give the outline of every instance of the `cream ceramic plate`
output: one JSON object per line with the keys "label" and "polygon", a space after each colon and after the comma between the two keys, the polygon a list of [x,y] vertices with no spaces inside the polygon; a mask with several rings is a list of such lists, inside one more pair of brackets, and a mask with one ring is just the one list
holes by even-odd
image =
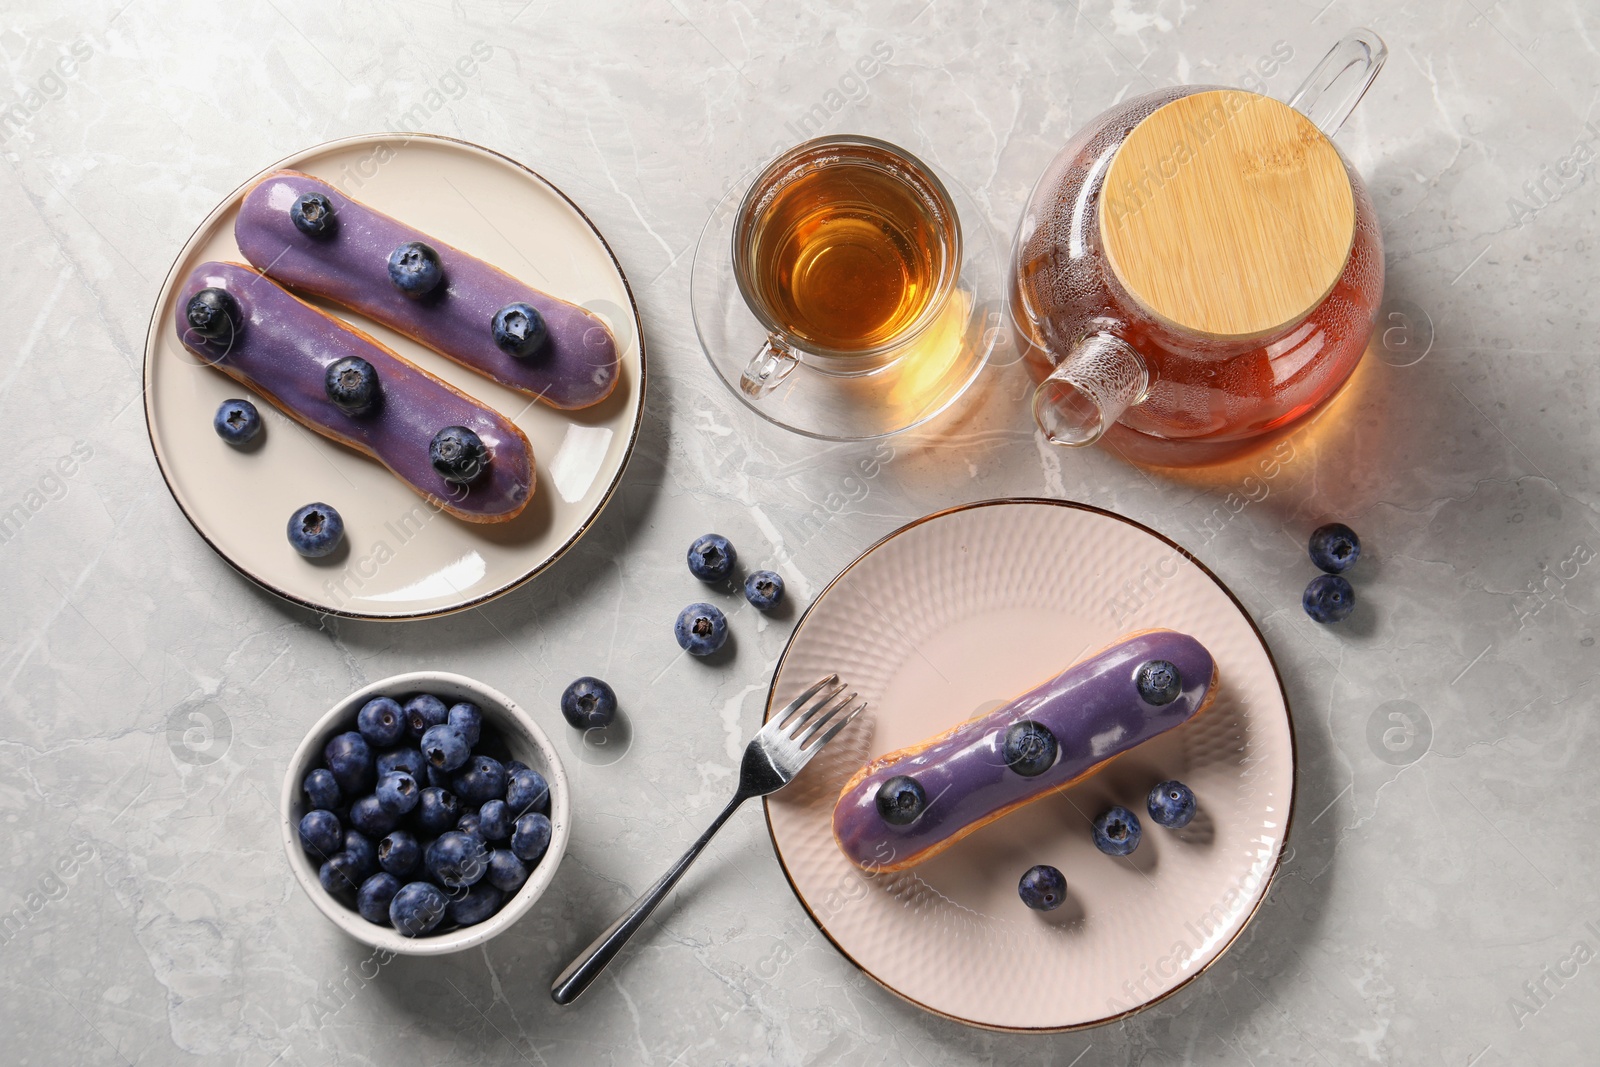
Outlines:
{"label": "cream ceramic plate", "polygon": [[[154,451],[173,496],[199,533],[236,569],[273,592],[317,611],[362,618],[399,619],[434,616],[472,606],[512,589],[545,568],[581,536],[613,493],[634,443],[642,410],[645,368],[641,327],[627,282],[604,239],[576,206],[542,177],[502,155],[462,142],[425,135],[374,135],[333,141],[282,160],[261,173],[288,167],[322,177],[349,195],[506,271],[536,288],[588,308],[606,320],[616,338],[624,371],[612,396],[594,408],[564,412],[538,404],[351,312],[321,304],[426,369],[513,419],[531,439],[538,469],[534,499],[520,516],[505,524],[470,524],[435,511],[376,461],[308,431],[227,376],[201,364],[181,346],[171,327],[175,290],[196,264],[213,259],[243,261],[232,236],[239,202],[258,174],[218,206],[193,235],[169,272],[152,316],[145,361],[146,416]],[[315,500],[331,504],[345,519],[348,547],[324,561],[310,562],[291,549],[284,530],[292,511]],[[264,416],[263,440],[247,451],[231,448],[212,431],[213,412],[224,399],[240,396],[253,400]]]}
{"label": "cream ceramic plate", "polygon": [[[1087,506],[1043,499],[977,503],[921,519],[871,547],[821,594],[800,621],[775,675],[767,710],[781,706],[818,677],[835,670],[870,701],[869,710],[766,806],[774,847],[797,895],[818,926],[853,963],[893,992],[930,1011],[981,1027],[1052,1031],[1104,1023],[1159,1000],[1200,973],[1236,938],[1266,894],[1283,846],[1292,808],[1295,758],[1287,705],[1273,662],[1253,623],[1226,588],[1173,544],[1139,524]],[[1162,626],[1190,633],[1210,649],[1221,671],[1218,700],[1204,715],[1123,755],[1092,777],[987,825],[929,861],[897,874],[866,875],[848,863],[830,835],[832,807],[845,781],[868,759],[927,738],[976,713],[985,712],[1129,631]],[[1119,802],[1142,815],[1144,839],[1132,857],[1114,859],[1095,850],[1088,823],[1104,809]],[[1144,796],[1154,782],[1180,778],[1196,791],[1201,810],[1184,831],[1166,831],[1145,817]],[[1038,862],[1055,865],[1067,876],[1069,900],[1055,913],[1033,913],[1017,898],[1017,879]]]}

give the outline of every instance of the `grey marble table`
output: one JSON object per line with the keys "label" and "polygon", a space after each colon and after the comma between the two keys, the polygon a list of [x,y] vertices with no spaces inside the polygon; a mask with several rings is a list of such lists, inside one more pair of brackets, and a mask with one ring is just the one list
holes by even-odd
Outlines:
{"label": "grey marble table", "polygon": [[[0,34],[5,263],[0,268],[0,510],[14,516],[0,538],[0,812],[0,1046],[9,1064],[1061,1064],[1275,1063],[1564,1064],[1594,1061],[1600,986],[1595,685],[1600,543],[1595,288],[1598,9],[1529,0],[1260,2],[863,0],[837,6],[654,0],[627,7],[493,0],[476,4],[38,0],[9,5]],[[1270,640],[1296,713],[1300,805],[1280,878],[1248,932],[1202,977],[1156,1008],[1096,1031],[1034,1037],[981,1032],[923,1014],[879,989],[830,948],[789,892],[755,809],[736,817],[631,953],[574,1009],[556,1009],[545,992],[552,973],[663,868],[722,802],[793,617],[748,632],[725,667],[677,661],[667,625],[683,597],[683,546],[710,525],[734,538],[746,559],[778,566],[803,604],[864,546],[910,519],[960,501],[1007,495],[1063,496],[1123,512],[1183,542],[1237,591]],[[756,421],[712,377],[687,312],[691,245],[729,178],[802,134],[856,130],[898,141],[953,173],[1008,236],[1034,179],[1071,131],[1115,99],[1172,82],[1252,83],[1283,98],[1341,33],[1363,23],[1388,39],[1390,64],[1337,141],[1368,179],[1387,237],[1390,343],[1373,351],[1341,416],[1294,438],[1272,479],[1146,476],[1103,451],[1053,451],[1029,430],[1020,368],[995,368],[956,426],[895,437],[861,478],[871,446],[821,446]],[[193,534],[156,471],[139,402],[144,329],[161,277],[197,221],[235,185],[276,157],[338,135],[414,127],[483,143],[533,165],[576,198],[612,242],[638,296],[654,370],[640,444],[618,494],[588,537],[538,581],[478,611],[403,627],[317,618],[250,586]],[[577,832],[545,904],[482,952],[379,966],[317,914],[285,869],[275,803],[287,759],[310,719],[363,682],[423,665],[462,671],[518,696],[567,744],[553,702],[566,680],[588,670],[611,678],[633,712],[634,743],[615,763],[572,755]],[[1300,613],[1306,531],[1336,516],[1365,536],[1357,618],[1321,629]],[[217,724],[202,743],[185,733],[197,708]],[[491,54],[464,77],[455,65],[481,41]]]}

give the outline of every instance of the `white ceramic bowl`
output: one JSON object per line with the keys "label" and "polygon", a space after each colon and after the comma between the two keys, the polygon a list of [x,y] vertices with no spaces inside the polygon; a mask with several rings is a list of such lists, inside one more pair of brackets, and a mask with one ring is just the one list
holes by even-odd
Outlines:
{"label": "white ceramic bowl", "polygon": [[[419,671],[393,676],[367,685],[334,705],[305,736],[290,762],[280,801],[282,840],[292,871],[317,907],[349,936],[370,946],[400,954],[419,956],[448,954],[480,945],[510,926],[530,910],[548,888],[563,857],[570,827],[568,782],[562,764],[548,737],[526,712],[500,692],[470,678],[445,672]],[[309,808],[301,786],[306,774],[321,763],[324,746],[333,736],[355,728],[356,714],[367,701],[381,695],[401,700],[420,691],[434,694],[450,703],[467,699],[481,708],[485,721],[499,730],[513,756],[546,777],[550,791],[551,840],[547,851],[524,885],[494,915],[478,924],[410,939],[391,927],[369,923],[357,911],[322,889],[318,868],[301,848],[297,824]]]}

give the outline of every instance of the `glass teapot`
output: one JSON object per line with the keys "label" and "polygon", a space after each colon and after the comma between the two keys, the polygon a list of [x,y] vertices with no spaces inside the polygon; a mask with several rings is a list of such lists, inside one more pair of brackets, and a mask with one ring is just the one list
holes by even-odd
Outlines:
{"label": "glass teapot", "polygon": [[1307,419],[1332,398],[1357,365],[1371,336],[1383,289],[1384,255],[1374,207],[1360,178],[1329,140],[1366,91],[1387,56],[1379,36],[1362,28],[1340,41],[1287,103],[1237,88],[1171,87],[1119,103],[1098,116],[1069,141],[1038,180],[1013,245],[1008,306],[1023,354],[1036,380],[1033,416],[1050,442],[1084,446],[1102,438],[1133,461],[1182,466],[1228,459]]}

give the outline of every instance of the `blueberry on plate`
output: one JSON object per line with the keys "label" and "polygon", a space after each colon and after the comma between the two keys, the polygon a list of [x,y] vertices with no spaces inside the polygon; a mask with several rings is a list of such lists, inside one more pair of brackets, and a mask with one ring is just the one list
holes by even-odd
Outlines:
{"label": "blueberry on plate", "polygon": [[348,415],[357,416],[368,413],[375,408],[380,397],[381,388],[377,372],[371,363],[361,357],[349,356],[335,361],[328,366],[323,379],[327,398]]}
{"label": "blueberry on plate", "polygon": [[333,205],[327,196],[319,192],[311,192],[302,195],[294,201],[289,210],[290,218],[298,231],[314,238],[324,238],[331,237],[336,226],[336,219]]}
{"label": "blueberry on plate", "polygon": [[1361,549],[1359,536],[1349,526],[1337,522],[1323,525],[1313,532],[1309,541],[1309,553],[1311,561],[1320,569],[1329,573],[1340,573],[1354,565],[1359,558]]}
{"label": "blueberry on plate", "polygon": [[709,532],[696,539],[690,546],[687,556],[689,570],[697,578],[706,582],[716,582],[728,577],[736,563],[737,553],[729,540],[721,535]]}
{"label": "blueberry on plate", "polygon": [[1145,703],[1154,706],[1163,706],[1170,703],[1180,695],[1182,682],[1178,668],[1169,661],[1156,659],[1144,662],[1136,671],[1135,678],[1136,689]]}
{"label": "blueberry on plate", "polygon": [[504,902],[505,894],[486,880],[482,880],[473,885],[462,894],[451,900],[447,907],[447,916],[459,926],[468,926],[481,922],[497,912]]}
{"label": "blueberry on plate", "polygon": [[319,882],[327,892],[338,895],[353,893],[364,879],[354,859],[346,852],[341,851],[335,854],[321,864],[319,870]]}
{"label": "blueberry on plate", "polygon": [[428,834],[442,834],[455,825],[461,813],[459,803],[454,795],[442,788],[430,786],[423,789],[417,806],[411,816],[418,829]]}
{"label": "blueberry on plate", "polygon": [[1002,744],[1002,756],[1006,765],[1014,772],[1025,777],[1033,777],[1045,772],[1055,763],[1059,749],[1057,740],[1051,731],[1040,723],[1024,719],[1013,723],[1007,728]]}
{"label": "blueberry on plate", "polygon": [[773,571],[761,570],[752,573],[746,577],[744,584],[744,594],[748,602],[758,610],[767,611],[774,607],[782,600],[784,593],[784,583],[782,577]]}
{"label": "blueberry on plate", "polygon": [[539,772],[526,768],[508,775],[505,798],[510,817],[514,820],[530,812],[549,813],[549,789],[546,780]]}
{"label": "blueberry on plate", "polygon": [[393,927],[405,936],[414,937],[428,933],[438,925],[446,913],[447,899],[438,887],[426,881],[415,881],[401,887],[390,903],[389,918]]}
{"label": "blueberry on plate", "polygon": [[377,848],[378,863],[381,869],[398,877],[405,877],[415,870],[421,858],[420,846],[415,836],[406,830],[395,830],[381,840]]}
{"label": "blueberry on plate", "polygon": [[545,815],[536,812],[524,815],[517,819],[510,839],[512,854],[530,865],[536,865],[547,851],[552,836],[552,825]]}
{"label": "blueberry on plate", "polygon": [[427,763],[419,748],[405,746],[380,754],[377,760],[377,773],[380,778],[389,773],[402,772],[410,775],[420,785],[426,774]]}
{"label": "blueberry on plate", "polygon": [[344,524],[337,510],[324,503],[315,502],[299,508],[291,516],[287,525],[287,535],[292,547],[304,557],[317,558],[328,555],[337,549],[344,536]]}
{"label": "blueberry on plate", "polygon": [[424,866],[431,880],[446,888],[458,888],[476,883],[487,870],[488,851],[480,837],[452,829],[441,835],[427,847],[424,857]]}
{"label": "blueberry on plate", "polygon": [[445,723],[448,716],[448,709],[444,702],[437,697],[429,694],[419,693],[408,699],[403,706],[409,736],[419,741],[428,728]]}
{"label": "blueberry on plate", "polygon": [[469,746],[476,746],[479,742],[482,733],[483,715],[477,705],[469,702],[461,702],[449,707],[446,723],[456,729],[466,740]]}
{"label": "blueberry on plate", "polygon": [[506,849],[495,849],[490,854],[485,881],[508,894],[514,892],[524,884],[529,876],[529,869],[515,854]]}
{"label": "blueberry on plate", "polygon": [[1173,829],[1183,828],[1192,820],[1197,808],[1196,798],[1192,790],[1180,781],[1167,780],[1153,786],[1147,798],[1147,808],[1150,816],[1157,825]]}
{"label": "blueberry on plate", "polygon": [[388,697],[379,697],[367,702],[357,714],[357,731],[375,748],[388,748],[398,743],[405,734],[406,726],[405,720],[400,704]]}
{"label": "blueberry on plate", "polygon": [[465,426],[449,426],[439,431],[431,441],[429,451],[430,462],[434,470],[449,483],[460,485],[469,485],[482,475],[489,463],[487,448],[477,433]]}
{"label": "blueberry on plate", "polygon": [[344,794],[351,797],[359,796],[369,785],[372,779],[374,764],[372,753],[364,738],[358,732],[348,731],[335,736],[325,744],[323,756],[326,764]]}
{"label": "blueberry on plate", "polygon": [[1350,615],[1355,605],[1354,591],[1349,581],[1339,575],[1325,574],[1315,577],[1306,587],[1302,600],[1303,609],[1316,622],[1326,624],[1339,622]]}
{"label": "blueberry on plate", "polygon": [[1137,815],[1122,806],[1113,806],[1096,819],[1093,824],[1093,840],[1099,850],[1109,855],[1124,856],[1131,854],[1138,846],[1142,831]]}
{"label": "blueberry on plate", "polygon": [[331,811],[318,809],[307,812],[299,822],[298,830],[301,846],[308,854],[321,859],[326,859],[342,849],[343,830],[339,819]]}
{"label": "blueberry on plate", "polygon": [[361,832],[375,838],[381,838],[398,826],[400,814],[387,810],[378,796],[369,794],[360,798],[352,804],[349,817],[350,824]]}
{"label": "blueberry on plate", "polygon": [[395,286],[405,295],[415,299],[424,297],[433,292],[444,279],[438,253],[426,243],[413,241],[401,244],[390,254],[387,264],[388,273]]}
{"label": "blueberry on plate", "polygon": [[584,730],[607,727],[613,722],[617,711],[617,700],[613,689],[605,681],[585,675],[572,682],[565,690],[560,699],[560,709],[567,722],[576,729]]}
{"label": "blueberry on plate", "polygon": [[235,333],[242,325],[242,317],[239,306],[233,295],[220,288],[206,288],[199,291],[186,305],[185,318],[190,331],[208,341],[231,342]]}
{"label": "blueberry on plate", "polygon": [[361,885],[358,891],[356,903],[358,912],[370,922],[381,925],[389,925],[389,909],[393,898],[401,887],[401,882],[395,875],[385,872],[379,872],[368,877]]}
{"label": "blueberry on plate", "polygon": [[471,754],[471,747],[459,731],[447,724],[429,727],[422,737],[421,748],[431,767],[444,771],[453,771],[467,763]]}
{"label": "blueberry on plate", "polygon": [[492,336],[497,346],[509,354],[520,359],[526,359],[538,354],[548,340],[549,332],[543,316],[537,309],[526,303],[514,302],[500,309],[492,318]]}
{"label": "blueberry on plate", "polygon": [[303,788],[311,808],[331,811],[340,806],[343,798],[337,782],[331,772],[325,768],[316,768],[307,774],[303,784]]}
{"label": "blueberry on plate", "polygon": [[898,775],[885,780],[879,787],[875,797],[877,809],[881,818],[887,823],[898,826],[906,825],[916,820],[926,807],[927,799],[925,791],[915,778],[905,775]]}
{"label": "blueberry on plate", "polygon": [[503,799],[492,799],[482,804],[477,814],[479,835],[486,841],[501,841],[509,837],[513,822],[509,807]]}
{"label": "blueberry on plate", "polygon": [[1022,875],[1018,885],[1020,899],[1030,908],[1041,911],[1052,911],[1059,907],[1066,898],[1066,881],[1060,870],[1053,866],[1041,864],[1031,868]]}
{"label": "blueberry on plate", "polygon": [[214,428],[219,437],[231,445],[242,446],[252,441],[260,433],[262,422],[258,409],[251,401],[235,398],[226,400],[220,405],[214,417]]}
{"label": "blueberry on plate", "polygon": [[397,817],[408,813],[416,807],[420,797],[421,788],[411,775],[402,771],[395,771],[384,775],[379,779],[375,793],[376,801],[385,812]]}
{"label": "blueberry on plate", "polygon": [[499,761],[487,755],[480,754],[472,757],[462,770],[453,779],[452,790],[461,801],[476,807],[490,800],[504,796],[508,788],[509,781],[503,766]]}
{"label": "blueberry on plate", "polygon": [[674,633],[681,648],[696,656],[709,656],[724,646],[728,635],[726,617],[720,609],[705,602],[696,602],[683,609],[675,620]]}

